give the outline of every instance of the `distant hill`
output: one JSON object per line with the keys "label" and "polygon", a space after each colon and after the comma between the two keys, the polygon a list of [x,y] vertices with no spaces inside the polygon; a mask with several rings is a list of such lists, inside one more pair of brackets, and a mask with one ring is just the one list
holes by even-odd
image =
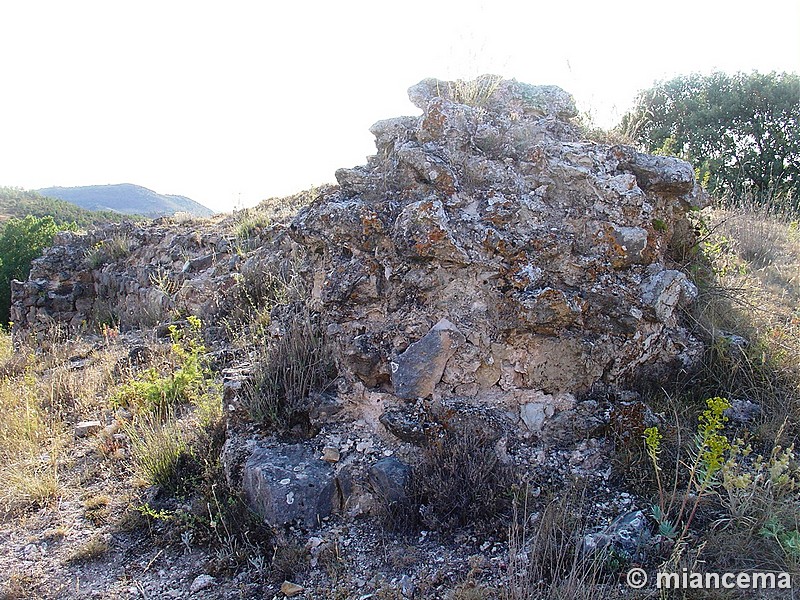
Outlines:
{"label": "distant hill", "polygon": [[124,219],[140,219],[144,217],[133,215],[124,215],[118,212],[108,211],[93,211],[82,208],[73,203],[62,200],[47,197],[35,191],[6,187],[0,187],[0,222],[12,218],[23,219],[27,214],[40,218],[46,216],[52,216],[58,225],[65,225],[75,222],[80,228],[85,228],[103,223],[120,221]]}
{"label": "distant hill", "polygon": [[70,202],[86,209],[113,211],[124,214],[137,214],[149,217],[170,216],[177,212],[185,212],[197,216],[211,216],[214,211],[184,196],[159,194],[141,186],[130,184],[116,184],[75,187],[54,187],[37,190],[41,194]]}

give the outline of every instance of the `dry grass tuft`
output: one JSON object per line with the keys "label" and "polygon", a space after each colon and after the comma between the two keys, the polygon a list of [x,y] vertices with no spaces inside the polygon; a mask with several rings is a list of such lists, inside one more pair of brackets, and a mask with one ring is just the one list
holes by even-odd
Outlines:
{"label": "dry grass tuft", "polygon": [[328,342],[317,317],[306,310],[301,309],[288,319],[283,332],[276,338],[267,342],[258,357],[253,376],[245,391],[244,404],[253,420],[284,430],[289,430],[296,426],[305,427],[313,393],[323,393],[336,377],[336,369]]}
{"label": "dry grass tuft", "polygon": [[105,524],[108,520],[110,512],[110,508],[111,498],[105,494],[101,494],[90,497],[84,501],[84,517],[94,525],[99,526]]}
{"label": "dry grass tuft", "polygon": [[137,474],[148,484],[161,486],[171,491],[176,491],[184,485],[182,468],[191,460],[192,452],[190,445],[173,411],[169,410],[162,413],[145,413],[135,422],[128,424],[124,429],[130,440],[132,456]]}
{"label": "dry grass tuft", "polygon": [[35,593],[40,583],[33,575],[17,572],[12,572],[8,578],[7,584],[2,588],[0,588],[0,600],[21,600],[36,597]]}
{"label": "dry grass tuft", "polygon": [[66,564],[84,563],[99,559],[109,551],[109,542],[101,535],[97,535],[92,537],[73,551],[65,560]]}
{"label": "dry grass tuft", "polygon": [[57,497],[61,490],[59,473],[63,449],[67,440],[63,425],[47,412],[38,392],[34,375],[29,371],[21,377],[0,379],[0,480],[0,503],[6,511],[28,505],[42,505]]}
{"label": "dry grass tuft", "polygon": [[778,431],[788,416],[790,426],[786,430],[790,442],[797,441],[797,428],[800,424],[800,269],[800,233],[795,222],[781,221],[781,215],[760,207],[740,206],[733,209],[718,209],[709,213],[703,250],[708,264],[699,271],[696,280],[701,293],[693,316],[698,327],[705,335],[708,347],[703,365],[691,385],[695,393],[705,397],[718,396],[755,402],[762,407],[760,439],[766,444],[774,443]]}
{"label": "dry grass tuft", "polygon": [[469,431],[448,430],[439,438],[431,440],[423,452],[420,462],[413,467],[409,489],[411,507],[400,506],[396,509],[406,514],[397,516],[419,515],[424,526],[436,529],[446,530],[472,524],[495,525],[510,514],[510,494],[513,481],[513,474],[509,466],[501,462],[495,450],[493,440],[477,432]]}
{"label": "dry grass tuft", "polygon": [[610,583],[609,578],[603,574],[602,556],[586,557],[579,551],[581,536],[586,532],[588,523],[583,512],[587,493],[586,488],[573,486],[557,497],[548,502],[539,513],[530,513],[524,498],[522,505],[514,508],[517,512],[511,526],[509,534],[509,584],[505,600],[527,600],[531,598],[545,598],[553,600],[594,600],[619,598],[620,589]]}
{"label": "dry grass tuft", "polygon": [[257,246],[262,234],[275,225],[285,223],[292,218],[304,207],[316,201],[331,188],[327,185],[316,187],[288,196],[279,198],[271,198],[261,201],[257,206],[236,211],[226,222],[235,236],[242,252],[249,252]]}

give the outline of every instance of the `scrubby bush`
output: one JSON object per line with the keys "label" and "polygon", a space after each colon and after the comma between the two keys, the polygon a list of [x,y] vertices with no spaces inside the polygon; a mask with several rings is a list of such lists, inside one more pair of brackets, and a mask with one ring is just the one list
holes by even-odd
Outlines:
{"label": "scrubby bush", "polygon": [[200,339],[201,321],[196,317],[190,316],[186,319],[189,326],[188,334],[174,326],[170,326],[172,345],[172,353],[177,366],[166,374],[162,374],[154,367],[146,370],[143,376],[123,384],[113,396],[113,401],[122,406],[130,406],[152,411],[162,410],[180,403],[194,403],[203,402],[204,396],[213,391],[210,379],[210,374],[205,357],[205,348]]}
{"label": "scrubby bush", "polygon": [[172,492],[189,490],[197,474],[199,456],[206,452],[199,447],[213,444],[213,430],[221,417],[221,400],[206,361],[205,350],[200,338],[202,325],[201,320],[190,315],[185,329],[171,326],[171,356],[175,366],[163,375],[155,366],[145,370],[143,375],[121,385],[112,397],[114,403],[134,410],[133,422],[127,424],[125,430],[130,442],[136,470],[143,479],[152,485],[159,485]]}
{"label": "scrubby bush", "polygon": [[281,334],[277,338],[267,341],[261,349],[252,378],[245,388],[244,404],[253,420],[286,431],[297,425],[302,426],[307,423],[309,409],[313,401],[312,394],[324,392],[337,376],[336,368],[327,339],[317,316],[304,309],[298,309],[287,321]]}
{"label": "scrubby bush", "polygon": [[410,507],[399,507],[420,519],[423,525],[437,529],[447,529],[478,523],[489,525],[497,524],[499,518],[509,515],[511,506],[513,475],[511,468],[500,461],[491,438],[478,431],[448,429],[440,436],[432,439],[422,452],[421,460],[412,469],[409,488]]}

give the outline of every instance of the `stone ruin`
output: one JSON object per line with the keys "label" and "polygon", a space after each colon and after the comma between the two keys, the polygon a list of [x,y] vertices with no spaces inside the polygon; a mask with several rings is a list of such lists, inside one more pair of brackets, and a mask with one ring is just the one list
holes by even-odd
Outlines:
{"label": "stone ruin", "polygon": [[24,335],[32,334],[41,342],[46,342],[55,326],[74,334],[91,330],[102,323],[115,323],[127,328],[152,326],[168,318],[171,307],[190,314],[208,317],[218,312],[220,297],[236,284],[236,274],[242,262],[234,247],[236,241],[209,226],[206,231],[199,230],[194,222],[174,223],[165,217],[149,223],[126,222],[106,225],[87,233],[61,232],[54,238],[54,246],[46,250],[43,256],[33,261],[28,281],[11,281],[11,318],[14,333]]}
{"label": "stone ruin", "polygon": [[[476,412],[506,429],[536,443],[575,444],[609,416],[591,397],[598,389],[621,394],[642,378],[664,377],[671,369],[690,367],[703,348],[680,324],[680,310],[691,303],[698,291],[682,272],[670,266],[668,250],[692,245],[695,236],[686,215],[708,201],[688,162],[586,140],[573,120],[577,114],[572,98],[562,89],[485,76],[471,82],[423,81],[409,89],[410,98],[423,114],[380,121],[372,126],[378,152],[365,165],[335,172],[339,185],[327,188],[286,226],[278,224],[264,244],[242,260],[229,235],[183,228],[173,235],[163,224],[111,227],[112,231],[65,237],[35,263],[29,282],[15,284],[12,312],[18,332],[60,322],[79,327],[92,319],[99,306],[124,306],[130,314],[181,299],[186,308],[209,320],[220,317],[220,287],[235,288],[239,280],[232,274],[298,260],[311,293],[305,304],[317,314],[334,348],[340,374],[334,408],[320,411],[320,439],[288,445],[274,439],[246,438],[235,432],[237,396],[248,365],[228,372],[224,403],[232,423],[225,453],[228,478],[242,485],[253,507],[273,524],[300,519],[310,526],[330,511],[363,504],[365,480],[394,494],[408,471],[399,459],[424,442],[429,422]],[[127,258],[87,268],[84,252],[126,227],[132,247]],[[164,280],[177,282],[175,290],[165,289]],[[273,315],[279,336],[281,314]],[[491,434],[503,445],[503,431]]]}
{"label": "stone ruin", "polygon": [[641,154],[630,147],[606,145],[585,140],[571,120],[578,115],[571,97],[561,89],[486,76],[470,83],[425,80],[409,89],[409,97],[423,115],[382,120],[371,126],[378,152],[363,166],[336,171],[339,187],[296,215],[290,235],[310,252],[313,287],[310,302],[323,316],[345,371],[366,396],[377,389],[403,401],[433,397],[501,407],[517,414],[533,432],[541,433],[549,418],[575,407],[576,399],[598,385],[622,390],[643,373],[654,375],[671,366],[688,366],[696,357],[700,346],[679,324],[678,311],[692,302],[698,291],[682,272],[666,267],[668,247],[693,243],[686,212],[702,207],[708,198],[695,181],[692,166],[679,159]]}

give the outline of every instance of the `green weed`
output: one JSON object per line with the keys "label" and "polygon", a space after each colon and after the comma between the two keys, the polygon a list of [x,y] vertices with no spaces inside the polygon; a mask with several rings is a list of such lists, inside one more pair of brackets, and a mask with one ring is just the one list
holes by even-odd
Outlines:
{"label": "green weed", "polygon": [[210,373],[204,355],[206,350],[200,339],[202,323],[197,317],[189,316],[187,320],[189,327],[189,336],[175,326],[170,326],[172,345],[171,350],[178,367],[163,376],[156,368],[147,369],[141,378],[130,381],[122,385],[113,395],[112,402],[120,406],[141,408],[150,411],[156,411],[182,403],[193,402],[208,409],[208,399],[203,397],[214,391],[210,379]]}
{"label": "green weed", "polygon": [[[668,497],[660,476],[661,470],[659,459],[663,436],[656,426],[644,430],[644,443],[655,474],[659,496],[659,504],[653,508],[653,516],[659,524],[659,532],[667,537],[681,539],[686,536],[702,499],[708,494],[721,482],[719,474],[725,464],[726,454],[732,447],[723,432],[727,418],[723,413],[730,407],[730,401],[717,397],[706,400],[707,409],[698,417],[691,462],[685,463],[687,481],[677,513],[674,512],[677,502],[678,491],[677,470],[672,492]],[[683,526],[679,536],[677,531],[682,522]]]}

